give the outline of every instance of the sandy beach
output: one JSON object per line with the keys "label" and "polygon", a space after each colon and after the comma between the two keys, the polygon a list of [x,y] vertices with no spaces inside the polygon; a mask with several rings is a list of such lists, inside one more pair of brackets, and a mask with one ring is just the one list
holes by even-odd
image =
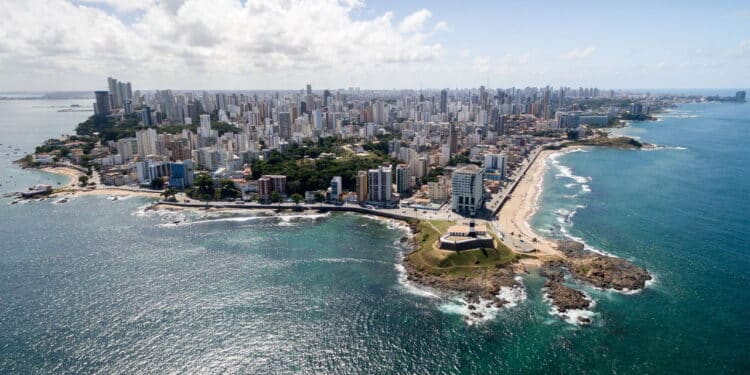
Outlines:
{"label": "sandy beach", "polygon": [[[528,222],[537,210],[537,203],[541,192],[544,175],[547,169],[546,160],[555,151],[543,149],[519,182],[510,198],[498,214],[500,226],[507,237],[505,243],[515,251],[519,251],[518,245],[523,239],[525,246],[532,247],[538,251],[533,254],[545,259],[564,255],[556,249],[556,243],[534,232]],[[514,240],[509,240],[510,236]]]}
{"label": "sandy beach", "polygon": [[74,184],[78,184],[78,178],[85,174],[73,168],[63,167],[45,167],[40,169],[41,170],[46,172],[55,174],[63,176],[68,178],[66,185]]}

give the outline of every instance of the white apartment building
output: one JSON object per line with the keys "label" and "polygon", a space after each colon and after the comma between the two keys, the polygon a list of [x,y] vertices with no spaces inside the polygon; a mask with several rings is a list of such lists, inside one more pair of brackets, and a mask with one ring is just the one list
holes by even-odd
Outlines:
{"label": "white apartment building", "polygon": [[483,203],[483,185],[484,169],[475,165],[468,165],[455,170],[452,175],[452,182],[451,207],[453,211],[466,215],[475,216],[480,209]]}

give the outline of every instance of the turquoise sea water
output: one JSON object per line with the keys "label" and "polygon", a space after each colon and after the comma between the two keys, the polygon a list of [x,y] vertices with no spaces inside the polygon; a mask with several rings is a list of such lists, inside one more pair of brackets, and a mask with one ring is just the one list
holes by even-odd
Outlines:
{"label": "turquoise sea water", "polygon": [[[750,105],[705,104],[682,106],[659,122],[641,123],[622,131],[671,148],[652,151],[595,150],[560,155],[550,166],[534,226],[555,236],[578,236],[591,247],[631,259],[656,274],[656,284],[633,296],[584,288],[596,301],[594,323],[588,327],[573,326],[550,314],[540,289],[544,281],[538,275],[525,276],[526,298],[489,321],[471,326],[463,322],[456,303],[419,294],[399,282],[400,230],[375,220],[347,214],[304,218],[265,218],[242,212],[219,214],[143,212],[148,200],[139,198],[111,201],[104,197],[78,197],[63,205],[48,201],[9,205],[10,199],[0,200],[0,373],[161,373],[165,372],[318,373],[745,373],[749,371],[748,279],[750,242],[748,238],[748,153]],[[30,108],[38,101],[0,101],[2,141],[29,151],[44,138],[68,131],[86,115]],[[17,190],[38,181],[57,181],[46,173],[19,171],[6,160],[0,157],[0,191]]]}

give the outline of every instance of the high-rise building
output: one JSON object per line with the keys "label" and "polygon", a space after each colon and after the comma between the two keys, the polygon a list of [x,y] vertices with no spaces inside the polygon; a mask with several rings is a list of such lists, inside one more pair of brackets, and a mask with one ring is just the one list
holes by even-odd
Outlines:
{"label": "high-rise building", "polygon": [[485,154],[484,169],[489,172],[494,172],[500,174],[501,179],[505,177],[506,169],[506,154]]}
{"label": "high-rise building", "polygon": [[359,202],[365,202],[368,198],[368,171],[358,171],[356,178],[356,189]]}
{"label": "high-rise building", "polygon": [[138,149],[137,142],[136,138],[122,138],[116,142],[117,153],[122,157],[123,162],[129,161],[133,159],[134,155],[138,153]]}
{"label": "high-rise building", "polygon": [[96,101],[94,105],[95,114],[100,115],[107,115],[111,113],[110,97],[109,92],[105,91],[94,91]]}
{"label": "high-rise building", "polygon": [[452,121],[449,126],[448,143],[450,150],[451,154],[456,154],[458,151],[458,135],[455,128],[455,125]]}
{"label": "high-rise building", "polygon": [[368,201],[387,204],[391,202],[392,178],[392,169],[390,165],[382,166],[376,169],[370,169],[368,172]]}
{"label": "high-rise building", "polygon": [[155,128],[148,128],[140,131],[136,131],[136,137],[138,153],[142,159],[143,159],[150,155],[156,154],[156,146],[157,134]]}
{"label": "high-rise building", "polygon": [[411,168],[406,164],[400,164],[396,166],[396,179],[397,193],[401,194],[405,193],[411,190]]}
{"label": "high-rise building", "polygon": [[182,190],[192,185],[194,180],[194,168],[191,160],[184,160],[179,162],[174,162],[169,164],[170,172],[169,186],[177,189]]}
{"label": "high-rise building", "polygon": [[385,125],[387,121],[388,117],[386,111],[385,105],[382,101],[378,100],[373,105],[373,122],[380,125]]}
{"label": "high-rise building", "polygon": [[202,114],[199,116],[200,120],[200,125],[199,132],[198,132],[201,137],[209,137],[211,133],[211,124],[210,115],[206,114]]}
{"label": "high-rise building", "polygon": [[110,98],[111,108],[113,109],[120,108],[120,104],[121,100],[119,96],[119,82],[115,79],[111,77],[107,78],[108,83],[108,87]]}
{"label": "high-rise building", "polygon": [[481,208],[483,203],[483,181],[484,169],[474,165],[468,165],[455,170],[452,175],[452,182],[451,207],[453,211],[466,215],[475,216]]}
{"label": "high-rise building", "polygon": [[279,126],[279,136],[283,139],[291,139],[291,114],[288,112],[281,112],[278,114]]}
{"label": "high-rise building", "polygon": [[330,194],[329,198],[331,201],[338,202],[342,193],[343,185],[341,176],[334,176],[331,181],[330,188]]}
{"label": "high-rise building", "polygon": [[440,113],[443,114],[447,113],[447,103],[448,97],[447,99],[448,94],[447,90],[443,89],[445,90],[441,90],[440,95],[440,103],[439,105]]}
{"label": "high-rise building", "polygon": [[145,106],[141,111],[141,119],[145,127],[149,127],[153,126],[153,121],[151,112],[151,108],[149,106]]}

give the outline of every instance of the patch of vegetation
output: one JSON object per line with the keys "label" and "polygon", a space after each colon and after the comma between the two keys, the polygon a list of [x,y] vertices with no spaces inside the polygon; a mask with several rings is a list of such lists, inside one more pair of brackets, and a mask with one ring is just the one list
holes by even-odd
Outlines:
{"label": "patch of vegetation", "polygon": [[305,158],[305,156],[313,155],[317,156],[322,152],[333,151],[335,143],[306,148],[302,145],[293,144],[283,153],[273,149],[266,160],[254,160],[251,165],[254,180],[264,175],[275,174],[287,176],[287,194],[303,194],[307,191],[327,189],[333,176],[342,176],[343,189],[353,191],[356,186],[356,175],[358,171],[376,168],[381,165],[392,162],[390,158],[373,153],[368,156],[357,156],[349,155],[338,158],[319,158],[315,160]]}
{"label": "patch of vegetation", "polygon": [[501,267],[519,259],[518,255],[504,245],[495,238],[495,248],[482,248],[458,251],[434,249],[434,245],[440,237],[453,223],[445,221],[420,221],[417,225],[418,232],[415,237],[418,249],[408,256],[411,263],[421,269],[436,274],[471,274],[478,269],[489,269],[495,267]]}

